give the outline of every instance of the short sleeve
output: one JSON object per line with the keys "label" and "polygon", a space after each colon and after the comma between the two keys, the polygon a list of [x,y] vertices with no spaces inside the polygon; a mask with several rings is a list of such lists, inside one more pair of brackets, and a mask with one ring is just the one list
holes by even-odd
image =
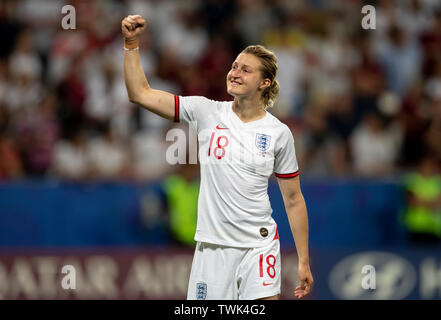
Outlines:
{"label": "short sleeve", "polygon": [[275,155],[274,173],[276,177],[281,178],[291,178],[299,175],[299,170],[295,152],[295,145],[293,136],[289,128],[285,126],[276,144]]}
{"label": "short sleeve", "polygon": [[214,102],[207,98],[200,96],[188,96],[184,97],[175,95],[175,114],[174,121],[179,122],[183,121],[197,126],[200,121],[213,109],[209,106]]}

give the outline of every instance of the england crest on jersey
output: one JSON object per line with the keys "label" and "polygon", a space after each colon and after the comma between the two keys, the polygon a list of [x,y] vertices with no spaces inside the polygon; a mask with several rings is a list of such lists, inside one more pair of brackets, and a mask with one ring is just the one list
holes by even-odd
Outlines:
{"label": "england crest on jersey", "polygon": [[202,282],[201,283],[197,283],[196,288],[196,299],[199,300],[204,300],[206,299],[207,291],[207,284]]}
{"label": "england crest on jersey", "polygon": [[258,149],[263,152],[267,151],[270,145],[271,137],[271,136],[264,134],[256,133],[256,135],[255,144]]}

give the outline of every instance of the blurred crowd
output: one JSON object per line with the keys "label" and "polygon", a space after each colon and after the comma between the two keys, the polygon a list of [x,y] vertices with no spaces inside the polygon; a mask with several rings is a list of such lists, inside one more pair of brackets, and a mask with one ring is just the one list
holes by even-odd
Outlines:
{"label": "blurred crowd", "polygon": [[[435,0],[368,1],[376,7],[376,30],[363,30],[361,7],[368,3],[360,0],[311,1],[257,0],[125,0],[88,1],[30,0],[10,1],[0,1],[0,180],[42,177],[52,177],[75,180],[109,180],[152,181],[178,169],[166,163],[165,154],[170,142],[165,139],[168,130],[178,126],[128,102],[123,76],[123,41],[120,30],[121,19],[128,14],[139,14],[146,18],[148,26],[141,40],[140,51],[143,68],[151,87],[182,95],[201,95],[216,100],[232,100],[225,90],[225,77],[236,55],[247,45],[260,43],[274,51],[278,58],[281,93],[276,105],[270,111],[291,127],[295,138],[298,161],[303,175],[314,178],[341,177],[383,177],[399,175],[415,168],[426,155],[441,162],[441,1]],[[64,30],[61,25],[62,7],[68,3],[76,9],[76,30]]]}

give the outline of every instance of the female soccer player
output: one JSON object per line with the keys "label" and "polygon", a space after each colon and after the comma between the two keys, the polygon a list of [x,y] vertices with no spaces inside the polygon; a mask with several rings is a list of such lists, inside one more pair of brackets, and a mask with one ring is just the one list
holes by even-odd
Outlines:
{"label": "female soccer player", "polygon": [[125,39],[124,74],[129,100],[165,118],[178,122],[182,120],[191,123],[197,129],[199,144],[199,158],[201,165],[201,182],[198,203],[198,217],[195,238],[197,243],[190,276],[187,299],[278,299],[280,295],[281,276],[280,249],[276,223],[271,216],[272,211],[267,192],[269,177],[274,173],[278,180],[298,254],[298,272],[300,283],[293,294],[299,299],[307,295],[312,289],[313,281],[309,265],[308,240],[308,222],[306,206],[300,188],[293,136],[289,128],[266,110],[278,96],[279,86],[276,79],[277,63],[275,55],[262,46],[250,46],[237,56],[226,78],[227,92],[234,97],[234,101],[220,102],[197,96],[184,97],[153,89],[149,85],[141,66],[139,54],[138,38],[146,27],[146,21],[139,15],[131,15],[122,20],[122,33]]}

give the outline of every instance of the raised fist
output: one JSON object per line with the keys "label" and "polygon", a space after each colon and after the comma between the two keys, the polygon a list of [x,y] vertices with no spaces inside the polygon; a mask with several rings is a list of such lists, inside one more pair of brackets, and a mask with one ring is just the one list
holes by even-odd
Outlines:
{"label": "raised fist", "polygon": [[130,15],[123,19],[121,24],[122,26],[122,33],[125,39],[131,39],[139,37],[139,35],[143,32],[146,27],[146,21],[139,15]]}

